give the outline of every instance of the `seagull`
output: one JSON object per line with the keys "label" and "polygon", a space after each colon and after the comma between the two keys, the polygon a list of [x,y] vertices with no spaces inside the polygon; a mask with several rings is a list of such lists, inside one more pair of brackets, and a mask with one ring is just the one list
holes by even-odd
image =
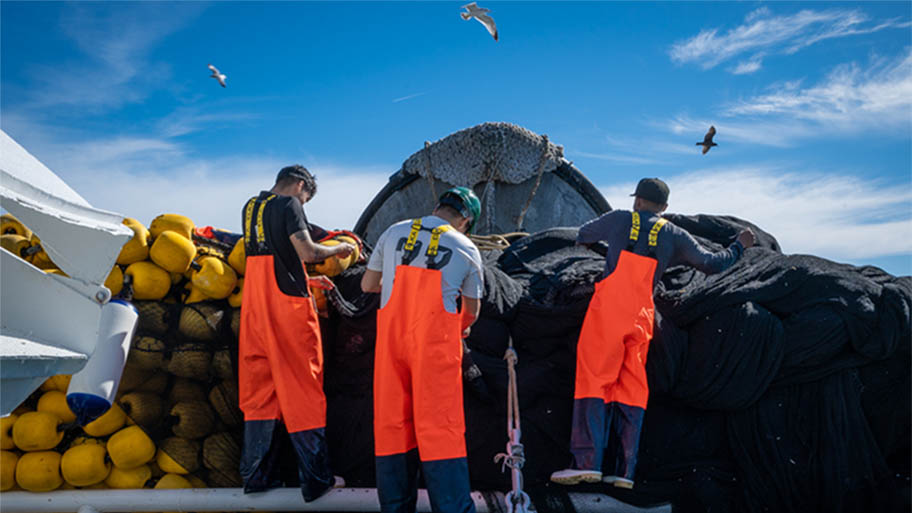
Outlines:
{"label": "seagull", "polygon": [[217,68],[211,64],[208,64],[208,68],[212,71],[212,75],[210,75],[211,78],[215,78],[223,88],[226,87],[225,81],[227,77],[223,74],[221,74]]}
{"label": "seagull", "polygon": [[704,138],[703,142],[698,142],[695,144],[699,146],[702,145],[703,147],[702,154],[706,154],[712,146],[717,146],[717,144],[712,141],[713,138],[716,133],[716,130],[714,126],[710,126],[710,127]]}
{"label": "seagull", "polygon": [[482,24],[493,37],[495,41],[498,41],[498,32],[494,21],[487,13],[491,11],[486,8],[481,8],[477,6],[476,2],[473,2],[462,7],[469,12],[459,13],[464,20],[468,20],[473,17]]}

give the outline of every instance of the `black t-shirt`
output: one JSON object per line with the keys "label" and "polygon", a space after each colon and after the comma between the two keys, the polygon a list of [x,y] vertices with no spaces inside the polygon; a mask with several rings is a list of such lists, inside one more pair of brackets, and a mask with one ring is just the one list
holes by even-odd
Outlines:
{"label": "black t-shirt", "polygon": [[[275,276],[278,287],[283,293],[294,296],[308,296],[307,277],[300,259],[290,239],[291,235],[302,230],[310,230],[302,204],[296,197],[277,195],[267,191],[261,191],[253,207],[249,222],[247,218],[248,202],[242,210],[242,224],[247,242],[245,248],[247,256],[273,255]],[[261,245],[257,240],[258,212],[263,201],[266,201],[263,211],[262,222],[265,240]],[[275,196],[267,201],[270,196]]]}

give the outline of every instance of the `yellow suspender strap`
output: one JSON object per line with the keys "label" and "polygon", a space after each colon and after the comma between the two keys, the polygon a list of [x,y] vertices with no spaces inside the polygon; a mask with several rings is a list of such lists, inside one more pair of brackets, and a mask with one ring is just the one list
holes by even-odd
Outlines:
{"label": "yellow suspender strap", "polygon": [[257,240],[258,244],[265,244],[265,232],[263,224],[263,215],[266,204],[272,199],[275,198],[275,195],[271,195],[261,202],[261,203],[257,213]]}
{"label": "yellow suspender strap", "polygon": [[639,235],[640,225],[640,217],[637,211],[632,211],[632,224],[629,237],[630,245],[635,244],[638,239]]}
{"label": "yellow suspender strap", "polygon": [[438,251],[439,241],[441,234],[446,232],[451,229],[451,225],[445,224],[447,225],[442,225],[432,230],[431,237],[427,252],[427,256],[435,256]]}
{"label": "yellow suspender strap", "polygon": [[252,227],[252,223],[253,213],[257,199],[258,198],[254,197],[249,200],[245,208],[244,233],[245,247],[249,245],[250,241],[250,236]]}
{"label": "yellow suspender strap", "polygon": [[661,217],[653,226],[649,233],[648,240],[648,247],[657,247],[657,237],[659,232],[662,228],[667,222],[667,220]]}
{"label": "yellow suspender strap", "polygon": [[417,240],[419,230],[420,230],[422,223],[421,219],[418,218],[413,220],[410,233],[406,242],[403,249],[407,252],[410,252],[414,250],[414,247]]}

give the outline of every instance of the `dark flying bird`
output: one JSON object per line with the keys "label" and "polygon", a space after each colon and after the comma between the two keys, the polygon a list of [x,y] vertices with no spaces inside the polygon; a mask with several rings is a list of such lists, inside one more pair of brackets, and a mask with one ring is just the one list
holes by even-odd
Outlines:
{"label": "dark flying bird", "polygon": [[699,146],[702,145],[703,147],[702,154],[706,154],[712,146],[717,146],[717,144],[713,142],[713,138],[716,133],[716,129],[711,125],[702,142],[698,142],[695,144]]}
{"label": "dark flying bird", "polygon": [[223,74],[221,74],[217,68],[211,64],[208,64],[208,68],[212,71],[212,75],[210,75],[211,78],[215,78],[219,83],[222,87],[226,87],[225,81],[227,77]]}
{"label": "dark flying bird", "polygon": [[468,11],[460,14],[464,20],[468,20],[473,17],[482,24],[493,37],[496,42],[498,39],[498,32],[494,21],[487,13],[491,11],[486,8],[479,8],[476,3],[473,2],[462,7]]}

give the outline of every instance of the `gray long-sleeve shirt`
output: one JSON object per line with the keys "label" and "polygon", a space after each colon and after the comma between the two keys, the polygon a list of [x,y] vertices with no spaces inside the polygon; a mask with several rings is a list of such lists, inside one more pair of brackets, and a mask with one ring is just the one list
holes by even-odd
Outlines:
{"label": "gray long-sleeve shirt", "polygon": [[[684,264],[691,266],[707,274],[713,274],[723,271],[736,262],[743,252],[743,246],[737,241],[725,249],[715,253],[702,248],[687,231],[668,221],[658,234],[655,255],[657,262],[653,283],[655,285],[667,267]],[[631,211],[614,210],[588,222],[580,228],[577,240],[579,244],[590,244],[603,240],[608,246],[605,269],[603,277],[613,272],[617,264],[621,251],[627,248],[632,221]],[[645,256],[648,252],[648,233],[661,216],[647,211],[639,211],[641,223],[638,240],[632,252]]]}

